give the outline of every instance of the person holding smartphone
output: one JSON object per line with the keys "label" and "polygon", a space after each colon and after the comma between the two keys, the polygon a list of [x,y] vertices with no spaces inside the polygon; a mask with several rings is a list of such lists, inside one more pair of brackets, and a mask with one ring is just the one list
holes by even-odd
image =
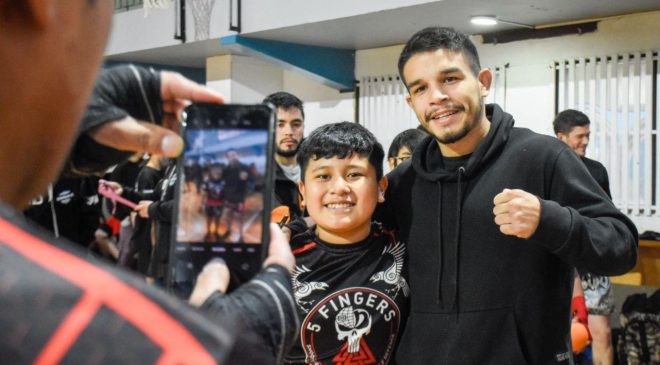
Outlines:
{"label": "person holding smartphone", "polygon": [[219,291],[227,281],[222,263],[214,263],[199,282],[193,302],[211,312],[205,315],[117,267],[90,260],[70,243],[58,240],[25,221],[18,211],[57,177],[68,154],[67,172],[98,172],[136,152],[147,152],[174,157],[182,150],[182,142],[176,133],[165,127],[176,127],[181,108],[190,101],[222,102],[221,96],[176,74],[131,67],[105,71],[108,82],[97,86],[81,125],[81,115],[89,98],[105,44],[113,12],[112,2],[92,0],[53,1],[0,1],[0,83],[0,108],[2,112],[0,140],[0,281],[8,285],[2,285],[0,323],[4,331],[0,337],[1,361],[14,364],[43,363],[177,363],[181,364],[250,363],[270,364],[278,361],[295,334],[297,319],[291,293],[289,270],[293,268],[293,259],[285,239],[277,229],[273,229],[269,255],[264,264],[265,268],[256,278],[230,295],[223,296]]}

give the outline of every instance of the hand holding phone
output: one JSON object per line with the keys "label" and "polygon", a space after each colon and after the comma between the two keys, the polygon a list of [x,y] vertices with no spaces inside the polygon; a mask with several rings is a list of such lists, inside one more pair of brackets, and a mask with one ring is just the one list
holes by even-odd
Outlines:
{"label": "hand holding phone", "polygon": [[271,107],[264,105],[194,104],[186,108],[186,126],[183,134],[185,147],[183,155],[179,160],[180,170],[173,230],[168,284],[183,296],[193,287],[195,279],[205,264],[214,257],[221,257],[227,264],[231,273],[230,289],[249,279],[259,271],[268,249],[272,178],[273,148],[275,113]]}
{"label": "hand holding phone", "polygon": [[[198,277],[191,295],[188,301],[191,305],[198,307],[202,305],[215,291],[226,292],[230,278],[230,274],[226,262],[219,258],[215,258],[205,265]],[[292,274],[295,267],[295,258],[291,251],[288,240],[280,230],[275,223],[270,223],[270,242],[268,250],[268,256],[264,262],[264,267],[274,264],[282,266]]]}
{"label": "hand holding phone", "polygon": [[293,273],[295,266],[295,258],[291,250],[288,239],[279,227],[275,223],[270,223],[270,231],[271,237],[268,252],[268,256],[262,265],[265,267],[272,264],[277,264],[282,266],[287,269],[291,273]]}

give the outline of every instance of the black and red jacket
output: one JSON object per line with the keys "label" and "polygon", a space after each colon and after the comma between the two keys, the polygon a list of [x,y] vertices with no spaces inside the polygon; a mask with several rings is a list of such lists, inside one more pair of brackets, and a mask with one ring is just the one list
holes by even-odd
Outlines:
{"label": "black and red jacket", "polygon": [[3,330],[0,336],[1,363],[24,364],[234,364],[275,363],[287,349],[296,331],[297,319],[290,291],[289,275],[284,268],[273,264],[231,295],[213,294],[204,305],[206,314],[149,285],[142,279],[114,266],[84,258],[84,251],[67,242],[51,238],[45,230],[26,221],[21,214],[0,203],[0,309],[0,326]]}

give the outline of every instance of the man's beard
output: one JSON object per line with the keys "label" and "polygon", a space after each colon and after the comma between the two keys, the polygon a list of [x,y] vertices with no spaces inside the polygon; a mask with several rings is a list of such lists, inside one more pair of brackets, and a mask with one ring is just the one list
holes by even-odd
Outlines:
{"label": "man's beard", "polygon": [[281,156],[287,158],[295,156],[297,154],[300,144],[297,144],[294,149],[286,150],[284,150],[278,147],[276,150],[276,153]]}
{"label": "man's beard", "polygon": [[465,124],[462,129],[457,132],[457,133],[445,135],[441,138],[436,137],[437,141],[443,144],[452,144],[460,140],[466,136],[470,131],[471,129],[470,125],[466,124]]}
{"label": "man's beard", "polygon": [[[452,144],[459,141],[467,135],[471,130],[477,126],[481,116],[484,105],[483,100],[479,98],[479,107],[473,118],[463,125],[463,127],[458,131],[454,133],[450,133],[440,137],[432,133],[431,133],[438,142],[442,144]],[[430,125],[431,123],[430,116],[432,113],[427,114],[429,115],[425,115],[426,123]],[[456,109],[463,111],[466,110],[462,106]],[[429,132],[433,129],[424,127]]]}

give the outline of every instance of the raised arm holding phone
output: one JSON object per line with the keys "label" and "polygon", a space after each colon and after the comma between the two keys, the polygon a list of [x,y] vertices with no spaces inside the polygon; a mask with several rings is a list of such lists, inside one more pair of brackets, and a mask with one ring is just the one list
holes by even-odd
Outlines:
{"label": "raised arm holding phone", "polygon": [[284,237],[274,230],[265,269],[252,281],[230,296],[220,294],[226,280],[216,265],[204,273],[212,280],[201,280],[193,300],[212,312],[205,316],[133,276],[114,267],[89,261],[68,243],[57,240],[27,223],[17,212],[44,189],[60,172],[68,153],[73,151],[66,167],[71,172],[98,172],[135,152],[147,152],[173,157],[182,151],[182,140],[167,127],[175,127],[181,109],[190,102],[222,102],[221,96],[176,74],[132,67],[106,71],[99,78],[93,96],[89,100],[107,36],[112,15],[112,2],[92,0],[59,1],[53,0],[0,1],[0,108],[2,112],[0,144],[0,280],[11,285],[2,286],[0,323],[4,331],[0,338],[0,350],[4,361],[11,363],[168,363],[194,364],[231,363],[272,363],[281,357],[294,335],[297,321],[292,299],[288,272],[293,268],[293,258]]}

